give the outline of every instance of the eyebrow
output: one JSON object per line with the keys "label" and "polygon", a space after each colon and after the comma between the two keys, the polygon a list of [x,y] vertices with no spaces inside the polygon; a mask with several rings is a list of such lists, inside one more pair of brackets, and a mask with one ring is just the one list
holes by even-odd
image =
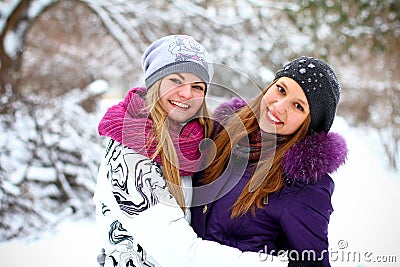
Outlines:
{"label": "eyebrow", "polygon": [[202,81],[197,81],[199,82],[194,82],[194,84],[201,84],[206,85],[206,83]]}
{"label": "eyebrow", "polygon": [[[297,100],[303,105],[309,107],[308,103],[299,98]],[[289,90],[288,87],[284,81],[280,81],[280,82],[285,89],[288,90]],[[300,84],[299,86],[301,87]]]}
{"label": "eyebrow", "polygon": [[179,73],[174,73],[177,75],[182,79],[185,80],[185,77]]}

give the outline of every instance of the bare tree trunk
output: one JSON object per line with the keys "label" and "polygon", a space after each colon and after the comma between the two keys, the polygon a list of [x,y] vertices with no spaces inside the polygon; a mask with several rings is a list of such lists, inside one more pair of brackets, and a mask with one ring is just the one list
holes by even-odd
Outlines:
{"label": "bare tree trunk", "polygon": [[[26,26],[30,23],[26,23],[29,19],[27,16],[27,11],[32,1],[26,0],[21,0],[7,20],[4,29],[0,34],[0,58],[1,62],[0,69],[0,95],[5,95],[8,90],[12,90],[15,88],[18,77],[18,71],[20,67],[21,61],[21,55],[22,47],[17,48],[14,55],[8,55],[4,44],[5,39],[9,33],[13,31],[17,35],[24,36],[29,26]],[[0,107],[0,114],[6,113],[9,107],[8,107],[7,103],[3,103]],[[22,37],[20,41],[24,40]],[[22,43],[18,44],[22,46]]]}

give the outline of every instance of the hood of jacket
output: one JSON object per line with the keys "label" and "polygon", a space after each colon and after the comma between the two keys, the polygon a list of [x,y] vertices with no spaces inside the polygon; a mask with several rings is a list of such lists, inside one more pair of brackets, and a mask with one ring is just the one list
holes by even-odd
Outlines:
{"label": "hood of jacket", "polygon": [[[307,183],[317,182],[325,174],[330,174],[336,171],[341,165],[345,163],[348,151],[346,141],[340,134],[331,132],[328,133],[322,132],[317,134],[313,133],[309,133],[290,148],[285,154],[283,160],[283,168],[288,179],[300,181]],[[247,104],[246,101],[238,98],[232,98],[231,100],[221,104],[214,110],[214,118],[217,122],[221,122],[226,118]]]}

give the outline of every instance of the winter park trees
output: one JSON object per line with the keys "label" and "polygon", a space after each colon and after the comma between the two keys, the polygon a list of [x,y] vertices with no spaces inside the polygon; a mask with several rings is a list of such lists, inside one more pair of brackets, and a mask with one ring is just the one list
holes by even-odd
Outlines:
{"label": "winter park trees", "polygon": [[[80,216],[93,213],[91,199],[103,145],[96,132],[98,104],[102,94],[121,96],[130,86],[142,82],[139,58],[146,46],[160,36],[172,33],[189,33],[205,44],[217,62],[239,70],[261,87],[272,79],[271,74],[278,66],[301,53],[325,58],[334,64],[342,81],[343,99],[338,113],[355,125],[360,124],[374,127],[381,133],[382,143],[387,149],[388,161],[393,168],[399,168],[400,116],[397,106],[400,98],[398,54],[400,47],[400,3],[396,1],[277,1],[225,0],[216,2],[201,0],[148,1],[2,0],[0,4],[0,184],[0,239],[8,239],[21,235],[29,235],[70,215]],[[247,80],[240,76],[228,75],[222,71],[215,76],[217,81],[246,95]],[[226,96],[226,90],[216,90],[211,93],[218,96]]]}

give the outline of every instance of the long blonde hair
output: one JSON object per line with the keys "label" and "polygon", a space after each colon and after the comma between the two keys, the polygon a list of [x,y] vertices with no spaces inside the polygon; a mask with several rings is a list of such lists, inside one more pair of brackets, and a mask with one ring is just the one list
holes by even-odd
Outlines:
{"label": "long blonde hair", "polygon": [[[153,134],[157,142],[157,146],[154,154],[153,159],[159,154],[161,158],[164,176],[168,184],[169,189],[171,193],[175,198],[177,202],[184,212],[186,207],[183,192],[182,190],[179,169],[179,163],[175,148],[170,135],[168,131],[169,127],[168,113],[164,111],[160,104],[160,99],[159,90],[162,79],[160,79],[148,89],[146,100],[147,108],[153,121]],[[212,128],[212,122],[210,118],[210,114],[207,108],[205,100],[198,111],[197,115],[199,122],[204,127],[204,137],[209,138]]]}
{"label": "long blonde hair", "polygon": [[[290,136],[286,136],[276,149],[275,153],[265,160],[259,161],[250,181],[247,183],[242,192],[232,207],[232,218],[243,215],[251,209],[254,213],[256,208],[261,208],[263,200],[268,194],[277,191],[281,189],[284,183],[284,173],[282,165],[283,156],[290,147],[307,134],[310,123],[310,116],[307,116],[306,120],[298,130]],[[265,93],[276,82],[273,82],[256,98],[248,105],[240,109],[236,114],[236,116],[232,116],[223,129],[217,136],[214,141],[216,148],[216,153],[214,158],[205,171],[203,182],[210,183],[218,179],[225,169],[228,164],[232,149],[242,138],[260,129],[259,128],[257,114],[260,114],[260,104]],[[252,183],[253,179],[259,180],[262,179],[260,184],[257,188],[253,190]]]}

